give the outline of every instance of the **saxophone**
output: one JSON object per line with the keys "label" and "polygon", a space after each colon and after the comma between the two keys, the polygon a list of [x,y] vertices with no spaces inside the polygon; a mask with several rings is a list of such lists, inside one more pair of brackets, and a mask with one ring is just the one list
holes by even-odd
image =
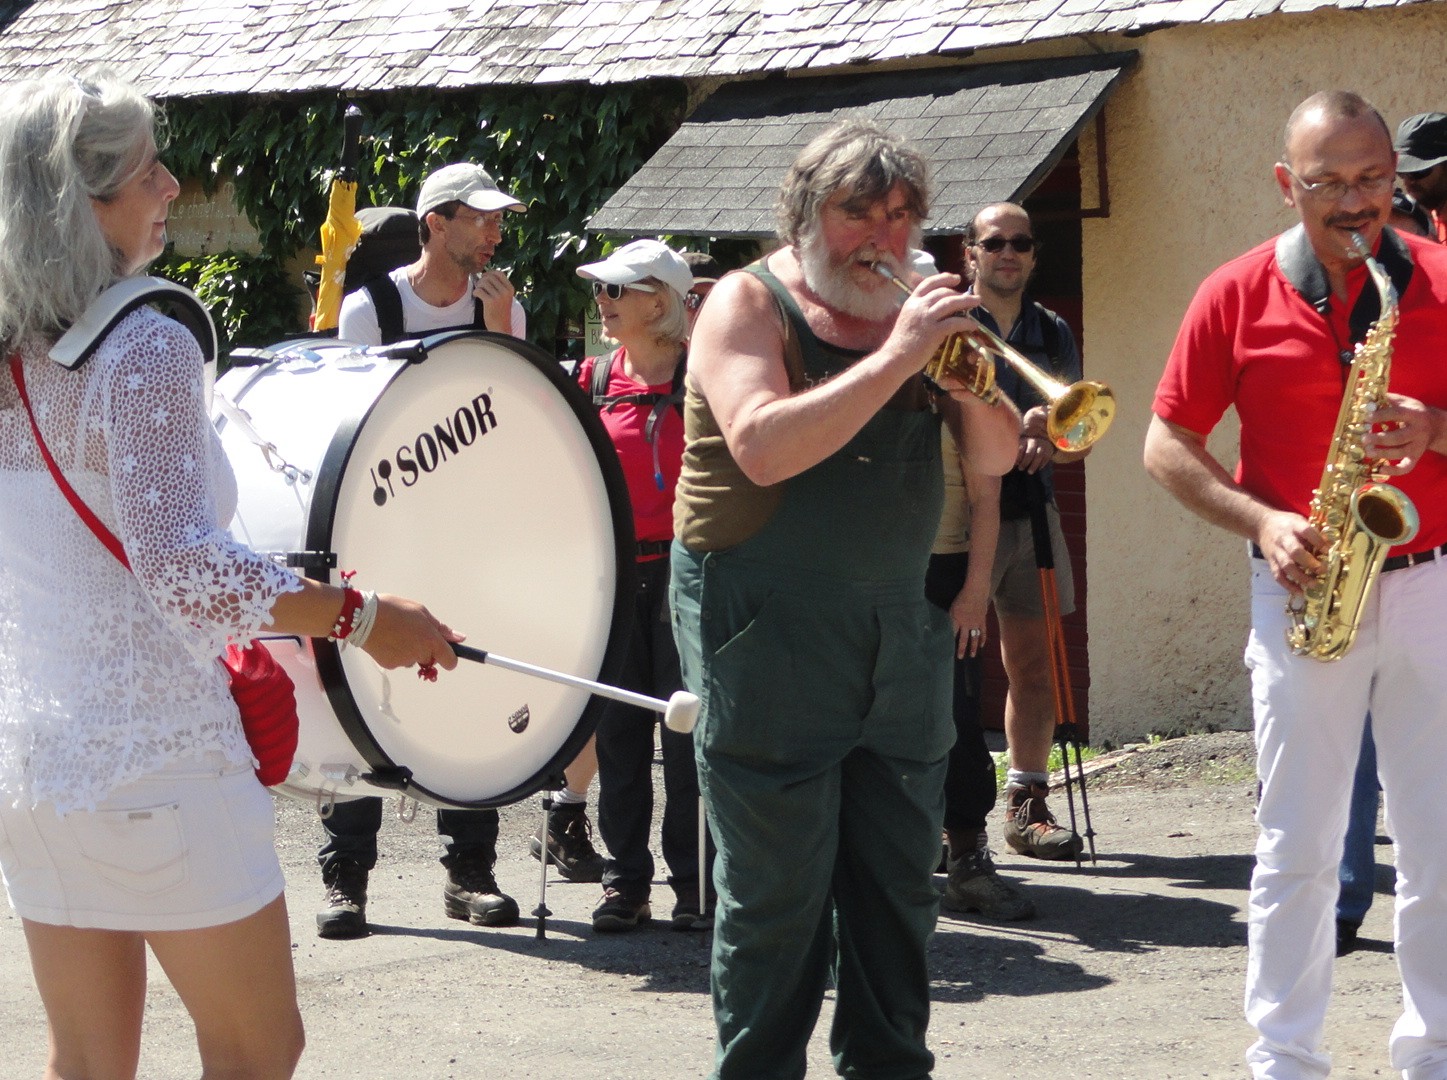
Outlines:
{"label": "saxophone", "polygon": [[1363,260],[1381,299],[1381,313],[1355,351],[1320,486],[1314,491],[1308,517],[1327,543],[1324,572],[1287,606],[1292,624],[1285,634],[1293,653],[1323,661],[1337,660],[1352,648],[1368,597],[1390,547],[1410,541],[1418,529],[1418,513],[1409,498],[1397,488],[1382,482],[1379,462],[1366,456],[1362,440],[1371,430],[1376,409],[1386,404],[1394,335],[1398,316],[1396,291],[1383,269],[1371,256],[1361,235],[1352,233],[1352,243]]}

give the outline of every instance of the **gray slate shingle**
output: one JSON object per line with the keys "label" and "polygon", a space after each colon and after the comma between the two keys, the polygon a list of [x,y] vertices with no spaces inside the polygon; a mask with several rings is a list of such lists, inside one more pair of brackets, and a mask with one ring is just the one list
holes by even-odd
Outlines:
{"label": "gray slate shingle", "polygon": [[[909,137],[934,164],[935,190],[929,231],[959,232],[983,203],[1022,197],[1058,162],[1135,56],[1128,53],[911,72],[906,80],[897,73],[746,82],[724,87],[698,107],[674,137],[602,207],[589,224],[594,231],[621,234],[658,233],[765,236],[773,232],[772,203],[785,170],[803,145],[826,125],[840,118],[866,118]],[[747,167],[734,159],[741,139],[758,151]],[[695,164],[710,147],[719,157],[706,167]]]}
{"label": "gray slate shingle", "polygon": [[1444,4],[1445,0],[907,0],[406,0],[32,0],[0,0],[0,78],[10,80],[54,69],[106,63],[150,92],[165,96],[203,96],[242,86],[264,92],[287,90],[371,90],[459,85],[459,71],[474,85],[574,81],[607,82],[813,70],[1037,41],[1095,31],[1137,31],[1184,22],[1224,22],[1313,9]]}

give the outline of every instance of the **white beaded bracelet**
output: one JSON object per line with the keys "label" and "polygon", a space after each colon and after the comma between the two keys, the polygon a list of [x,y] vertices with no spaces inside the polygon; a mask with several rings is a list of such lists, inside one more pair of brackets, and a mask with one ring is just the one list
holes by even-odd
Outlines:
{"label": "white beaded bracelet", "polygon": [[377,594],[371,590],[363,593],[363,603],[356,616],[351,634],[346,638],[346,643],[359,648],[364,646],[374,627],[378,608],[378,601]]}

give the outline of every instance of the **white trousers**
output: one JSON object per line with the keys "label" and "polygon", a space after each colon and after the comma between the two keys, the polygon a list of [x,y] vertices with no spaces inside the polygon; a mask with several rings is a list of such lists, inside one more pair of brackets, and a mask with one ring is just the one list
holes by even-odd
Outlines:
{"label": "white trousers", "polygon": [[1391,1062],[1409,1080],[1447,1080],[1447,850],[1442,847],[1440,824],[1447,786],[1447,558],[1379,575],[1354,647],[1342,659],[1327,663],[1292,655],[1286,643],[1286,594],[1259,559],[1252,561],[1252,630],[1245,657],[1251,671],[1261,797],[1257,815],[1259,831],[1250,895],[1245,1013],[1259,1035],[1246,1057],[1256,1080],[1302,1080],[1327,1076],[1331,1063],[1321,1047],[1334,959],[1334,909],[1349,800],[1365,717],[1371,713],[1390,829],[1396,845],[1395,941],[1405,1008],[1391,1035]]}

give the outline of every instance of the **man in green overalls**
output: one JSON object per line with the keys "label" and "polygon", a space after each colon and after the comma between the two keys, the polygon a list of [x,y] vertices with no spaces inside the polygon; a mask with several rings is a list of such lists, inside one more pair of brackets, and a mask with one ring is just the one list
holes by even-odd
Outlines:
{"label": "man in green overalls", "polygon": [[685,683],[704,700],[696,740],[700,785],[718,848],[712,987],[718,1034],[715,1080],[772,1080],[804,1076],[807,1044],[831,976],[837,995],[831,1043],[840,1075],[875,1080],[915,1080],[929,1075],[927,944],[939,900],[931,876],[939,858],[946,759],[952,740],[950,622],[924,598],[923,581],[942,501],[938,424],[944,416],[973,468],[999,475],[1014,462],[1020,426],[1011,406],[929,389],[920,371],[946,337],[974,327],[953,275],[931,275],[905,297],[873,267],[879,261],[903,277],[929,205],[925,162],[912,148],[871,125],[848,123],[832,128],[809,145],[790,169],[780,198],[780,250],[716,286],[694,332],[685,408],[687,443],[676,503],[671,600]]}

